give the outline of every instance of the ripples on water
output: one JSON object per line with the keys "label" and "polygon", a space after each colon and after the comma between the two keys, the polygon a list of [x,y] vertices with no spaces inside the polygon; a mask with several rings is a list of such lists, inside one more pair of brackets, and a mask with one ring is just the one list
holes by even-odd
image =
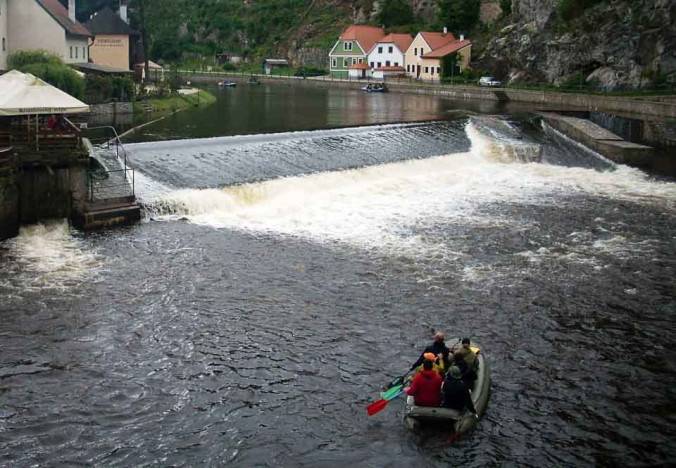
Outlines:
{"label": "ripples on water", "polygon": [[[237,465],[390,466],[515,464],[519,466],[649,464],[675,459],[676,451],[668,435],[673,432],[674,340],[674,184],[653,181],[642,172],[596,159],[555,134],[530,128],[526,122],[448,122],[131,146],[131,159],[145,177],[140,192],[152,221],[132,228],[80,237],[64,236],[64,225],[47,228],[37,236],[27,233],[3,245],[2,306],[0,388],[0,464]],[[482,342],[493,368],[493,392],[486,415],[473,435],[451,446],[446,435],[411,436],[401,425],[401,402],[394,402],[381,414],[367,420],[364,409],[383,383],[403,371],[436,327]],[[32,254],[35,242],[56,247],[62,255]],[[44,255],[51,277],[40,274]]]}

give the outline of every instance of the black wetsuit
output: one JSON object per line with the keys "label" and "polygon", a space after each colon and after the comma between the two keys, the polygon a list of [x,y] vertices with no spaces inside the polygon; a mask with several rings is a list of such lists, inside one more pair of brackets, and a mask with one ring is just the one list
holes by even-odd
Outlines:
{"label": "black wetsuit", "polygon": [[433,353],[436,357],[439,353],[448,352],[450,351],[446,346],[444,342],[440,342],[434,341],[431,345],[425,348],[425,349],[416,362],[411,366],[411,370],[415,369],[423,363],[424,359],[424,354],[428,352]]}
{"label": "black wetsuit", "polygon": [[477,413],[473,404],[470,393],[462,380],[454,378],[448,373],[444,381],[442,392],[442,407],[454,409],[460,411],[464,410],[466,408],[473,413]]}

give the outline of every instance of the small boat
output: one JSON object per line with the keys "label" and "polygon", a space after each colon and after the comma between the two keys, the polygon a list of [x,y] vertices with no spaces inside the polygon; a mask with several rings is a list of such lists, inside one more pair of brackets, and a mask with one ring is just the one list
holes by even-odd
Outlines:
{"label": "small boat", "polygon": [[472,346],[472,350],[477,354],[478,364],[477,377],[471,390],[471,398],[477,412],[477,417],[468,411],[462,412],[448,408],[415,406],[413,397],[409,396],[406,402],[405,415],[404,420],[406,427],[413,431],[417,431],[424,423],[433,423],[437,425],[444,425],[453,430],[455,434],[460,435],[472,429],[476,426],[479,417],[483,415],[487,407],[490,390],[490,369],[486,359],[478,346]]}
{"label": "small boat", "polygon": [[386,86],[382,83],[370,83],[360,89],[364,90],[363,91],[370,93],[381,92],[379,93],[385,92],[387,91]]}
{"label": "small boat", "polygon": [[233,81],[225,80],[223,81],[219,81],[218,84],[219,87],[236,87],[237,85],[237,83]]}
{"label": "small boat", "polygon": [[252,77],[249,78],[248,83],[250,85],[260,85],[261,83],[258,79],[258,78],[252,76]]}

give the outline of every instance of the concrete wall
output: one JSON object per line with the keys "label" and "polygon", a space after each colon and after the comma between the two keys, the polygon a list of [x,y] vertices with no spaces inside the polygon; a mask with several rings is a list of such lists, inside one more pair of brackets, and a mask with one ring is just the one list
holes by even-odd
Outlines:
{"label": "concrete wall", "polygon": [[0,240],[18,235],[19,223],[19,205],[18,192],[14,175],[0,175]]}
{"label": "concrete wall", "polygon": [[68,62],[65,30],[35,1],[10,1],[8,5],[8,35],[11,39],[9,43],[9,52],[12,53],[18,50],[46,50],[59,56]]}
{"label": "concrete wall", "polygon": [[69,218],[76,213],[83,211],[87,196],[87,178],[86,167],[79,165],[74,165],[66,168],[57,168],[50,170],[42,166],[37,166],[30,169],[24,169],[18,174],[19,216],[19,223],[24,224],[34,223],[44,219],[63,218]]}
{"label": "concrete wall", "polygon": [[66,63],[84,63],[88,62],[89,56],[88,48],[89,40],[85,37],[66,35],[66,45],[67,51],[65,59]]}
{"label": "concrete wall", "polygon": [[94,40],[90,48],[90,55],[92,60],[95,64],[104,65],[120,69],[128,70],[130,65],[129,52],[129,36],[123,35],[97,35]]}
{"label": "concrete wall", "polygon": [[134,111],[132,102],[116,102],[104,104],[90,105],[90,113],[95,116],[100,115],[108,115],[129,114],[133,114]]}
{"label": "concrete wall", "polygon": [[0,0],[0,70],[7,70],[7,60],[9,44],[8,43],[8,20],[7,22],[8,15],[7,4],[7,0]]}

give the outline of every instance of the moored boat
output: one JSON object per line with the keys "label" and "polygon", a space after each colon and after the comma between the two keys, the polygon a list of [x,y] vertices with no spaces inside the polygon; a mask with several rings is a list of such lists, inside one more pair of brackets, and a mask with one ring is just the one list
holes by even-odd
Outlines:
{"label": "moored boat", "polygon": [[233,81],[223,80],[225,81],[219,81],[218,84],[219,87],[236,87],[237,85],[237,83]]}
{"label": "moored boat", "polygon": [[476,416],[468,411],[461,412],[450,408],[416,406],[413,397],[409,396],[406,403],[404,422],[410,430],[418,430],[423,423],[431,423],[447,425],[458,435],[467,432],[476,426],[479,417],[483,415],[486,409],[490,392],[490,369],[484,353],[476,346],[472,346],[472,350],[477,354],[478,363],[477,376],[471,390],[472,401],[477,412]]}

